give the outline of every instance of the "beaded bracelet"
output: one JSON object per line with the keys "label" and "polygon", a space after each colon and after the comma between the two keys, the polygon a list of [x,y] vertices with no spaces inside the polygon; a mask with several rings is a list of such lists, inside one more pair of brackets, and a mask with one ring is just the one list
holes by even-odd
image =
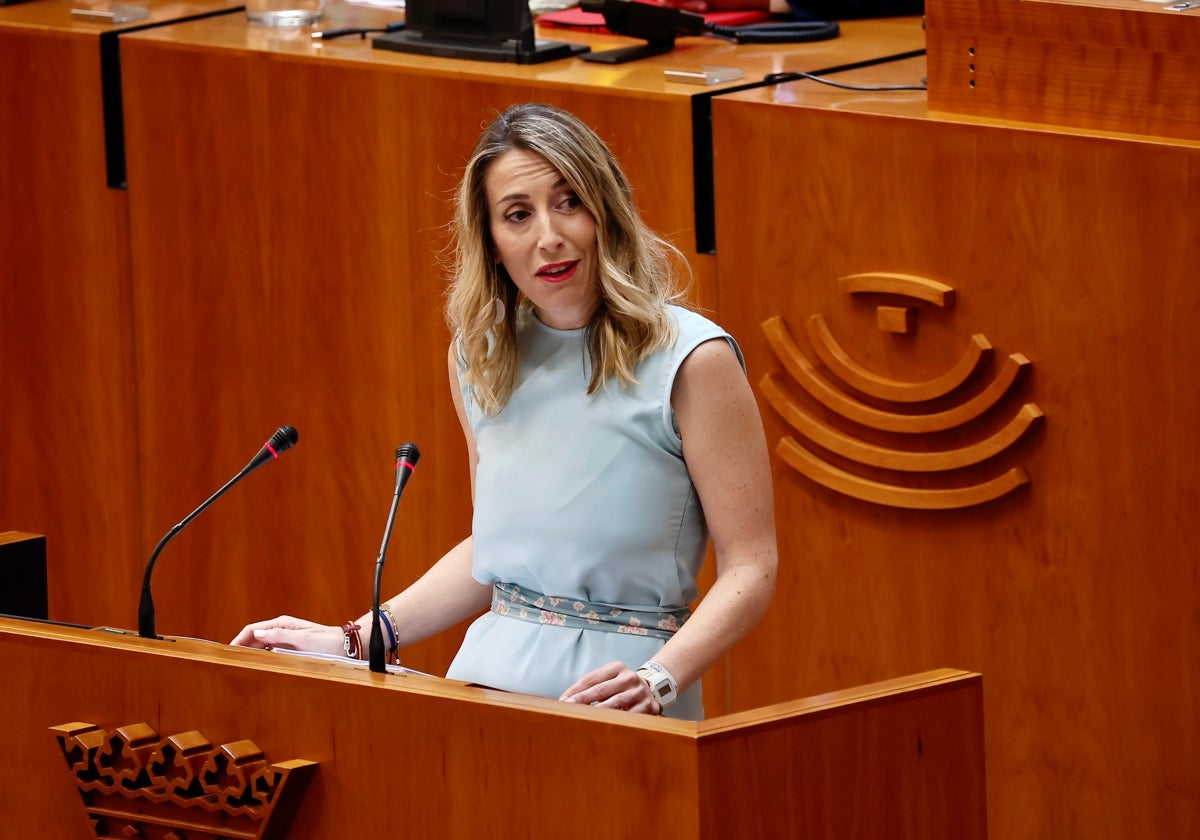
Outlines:
{"label": "beaded bracelet", "polygon": [[380,615],[384,629],[386,630],[389,638],[389,643],[387,649],[387,656],[390,664],[399,665],[400,661],[398,653],[398,625],[392,612],[390,606],[386,603],[381,603],[380,608]]}
{"label": "beaded bracelet", "polygon": [[359,625],[349,622],[341,626],[344,634],[344,649],[346,656],[352,659],[361,659],[362,648]]}

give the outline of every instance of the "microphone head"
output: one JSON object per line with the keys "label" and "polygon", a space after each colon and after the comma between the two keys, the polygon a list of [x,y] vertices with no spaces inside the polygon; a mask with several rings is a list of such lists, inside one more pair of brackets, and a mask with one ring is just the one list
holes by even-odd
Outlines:
{"label": "microphone head", "polygon": [[276,457],[283,452],[293,447],[298,441],[298,431],[293,427],[289,425],[283,425],[273,434],[267,445],[274,453]]}
{"label": "microphone head", "polygon": [[396,451],[396,464],[406,463],[411,467],[415,467],[418,462],[420,457],[420,453],[417,446],[413,443],[409,442],[401,445]]}

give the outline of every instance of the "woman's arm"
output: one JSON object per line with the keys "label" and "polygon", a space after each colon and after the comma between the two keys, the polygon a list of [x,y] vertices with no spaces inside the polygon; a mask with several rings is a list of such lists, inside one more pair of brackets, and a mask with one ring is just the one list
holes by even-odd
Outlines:
{"label": "woman's arm", "polygon": [[[672,405],[683,444],[684,456],[707,521],[716,556],[717,578],[690,618],[654,658],[676,678],[680,692],[690,686],[763,616],[773,593],[778,562],[769,457],[759,412],[750,385],[732,348],[723,338],[702,343],[684,360],[674,386]],[[586,676],[569,689],[561,699],[657,713],[658,709],[643,681],[627,668],[614,663]]]}
{"label": "woman's arm", "polygon": [[[485,610],[491,602],[491,586],[478,583],[471,575],[472,541],[469,536],[448,552],[411,586],[387,601],[399,625],[399,646],[408,645],[437,633]],[[340,626],[322,625],[288,616],[246,625],[230,644],[257,647],[277,647],[337,654],[343,652],[344,635]],[[467,444],[472,488],[477,459],[474,441],[461,396],[454,353],[452,348],[448,358],[451,393]],[[372,615],[368,612],[356,621],[361,628],[370,628]]]}
{"label": "woman's arm", "polygon": [[[467,537],[441,558],[416,581],[402,592],[387,601],[399,626],[399,645],[404,646],[421,640],[482,612],[490,603],[492,588],[476,582],[471,575],[471,538]],[[287,615],[246,625],[232,641],[232,645],[265,648],[272,647],[335,654],[344,653],[344,634],[340,626],[324,625]],[[370,611],[355,621],[365,635],[371,626],[372,615]]]}

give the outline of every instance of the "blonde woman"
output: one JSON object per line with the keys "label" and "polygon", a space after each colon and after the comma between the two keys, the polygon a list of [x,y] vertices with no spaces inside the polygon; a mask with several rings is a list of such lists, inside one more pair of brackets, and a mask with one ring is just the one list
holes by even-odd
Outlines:
{"label": "blonde woman", "polygon": [[[455,217],[455,262],[446,311],[455,336],[448,355],[449,379],[470,456],[474,510],[472,532],[414,584],[384,604],[385,637],[399,648],[477,615],[446,676],[488,686],[612,708],[693,719],[703,717],[699,678],[765,611],[773,591],[777,558],[768,457],[760,419],[734,339],[712,322],[678,304],[678,252],[643,224],[619,163],[592,129],[566,111],[528,103],[501,113],[481,135],[460,186]],[[347,629],[283,617],[246,626],[233,643],[335,652],[356,648]],[[711,538],[718,577],[697,607],[696,581]]]}

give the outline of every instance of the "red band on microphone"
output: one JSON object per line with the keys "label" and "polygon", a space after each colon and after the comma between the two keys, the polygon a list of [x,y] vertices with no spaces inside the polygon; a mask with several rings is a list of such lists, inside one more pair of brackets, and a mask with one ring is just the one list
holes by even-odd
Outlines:
{"label": "red band on microphone", "polygon": [[277,453],[275,449],[271,446],[268,441],[265,446],[274,458],[279,458],[279,453]]}

